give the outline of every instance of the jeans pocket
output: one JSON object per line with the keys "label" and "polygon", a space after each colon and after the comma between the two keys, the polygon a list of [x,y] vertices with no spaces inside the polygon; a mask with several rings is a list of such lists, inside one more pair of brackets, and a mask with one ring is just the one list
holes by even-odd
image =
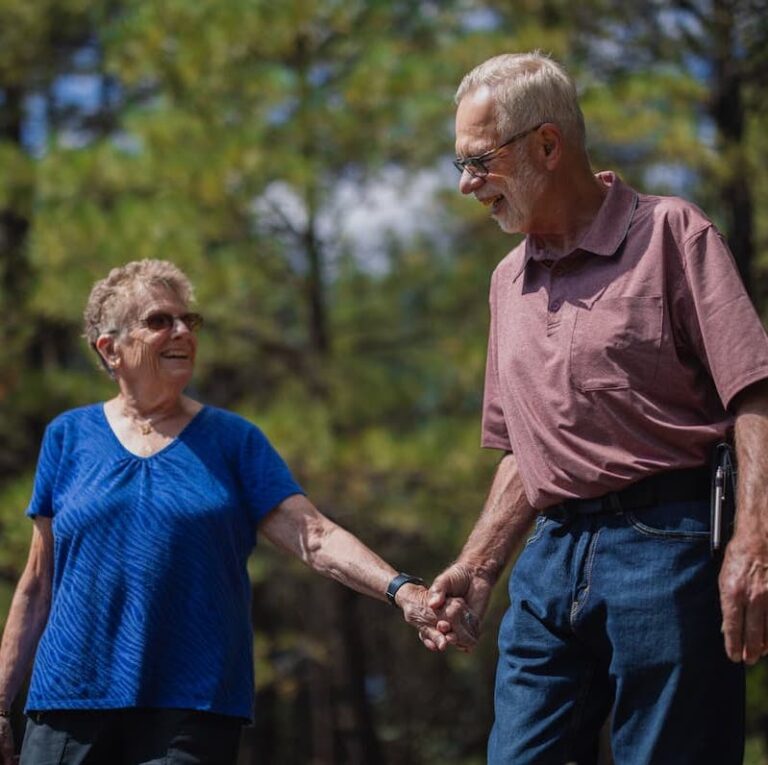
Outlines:
{"label": "jeans pocket", "polygon": [[645,536],[672,540],[705,542],[709,540],[710,532],[709,504],[696,499],[695,501],[672,502],[626,512],[625,517],[632,528]]}
{"label": "jeans pocket", "polygon": [[530,545],[540,538],[541,534],[543,533],[544,527],[548,519],[543,515],[538,515],[535,522],[534,528],[527,540],[525,544],[526,547]]}

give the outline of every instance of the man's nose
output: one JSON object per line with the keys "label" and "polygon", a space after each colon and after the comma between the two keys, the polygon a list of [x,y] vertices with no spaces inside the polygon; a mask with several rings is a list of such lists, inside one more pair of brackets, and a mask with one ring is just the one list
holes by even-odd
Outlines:
{"label": "man's nose", "polygon": [[465,195],[471,194],[481,187],[485,181],[485,178],[470,174],[468,170],[465,169],[460,176],[459,187],[460,192]]}

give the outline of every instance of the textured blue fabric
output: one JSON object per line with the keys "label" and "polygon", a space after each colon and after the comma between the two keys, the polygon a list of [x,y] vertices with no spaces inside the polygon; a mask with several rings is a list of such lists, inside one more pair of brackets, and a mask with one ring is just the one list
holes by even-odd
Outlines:
{"label": "textured blue fabric", "polygon": [[44,438],[28,515],[51,516],[55,543],[53,597],[49,620],[38,647],[27,705],[28,710],[169,707],[195,709],[251,718],[253,703],[252,633],[250,623],[250,585],[245,564],[256,540],[257,522],[286,497],[303,492],[278,454],[256,427],[239,416],[213,407],[204,407],[176,439],[158,453],[143,459],[124,449],[107,422],[102,403],[66,412],[50,423]]}

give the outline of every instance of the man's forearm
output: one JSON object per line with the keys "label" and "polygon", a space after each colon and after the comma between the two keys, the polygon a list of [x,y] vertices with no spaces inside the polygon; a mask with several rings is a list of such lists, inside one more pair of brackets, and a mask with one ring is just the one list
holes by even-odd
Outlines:
{"label": "man's forearm", "polygon": [[768,474],[768,385],[762,383],[753,388],[739,405],[735,427],[735,438],[739,475],[737,528],[746,526],[751,530],[765,532],[768,521],[766,510],[766,478]]}
{"label": "man's forearm", "polygon": [[484,507],[457,561],[473,569],[475,574],[486,579],[493,585],[530,528],[537,513],[529,504],[525,495],[515,456],[509,452],[499,463]]}
{"label": "man's forearm", "polygon": [[768,648],[768,527],[768,514],[766,477],[768,472],[768,387],[764,382],[753,386],[743,393],[738,403],[735,431],[739,475],[736,522],[734,534],[726,549],[719,577],[721,604],[726,653],[734,661],[744,661],[753,665]]}

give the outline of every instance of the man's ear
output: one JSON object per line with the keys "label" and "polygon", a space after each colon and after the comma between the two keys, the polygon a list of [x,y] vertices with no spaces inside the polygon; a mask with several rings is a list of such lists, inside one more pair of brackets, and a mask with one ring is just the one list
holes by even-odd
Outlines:
{"label": "man's ear", "polygon": [[559,160],[563,146],[563,140],[562,135],[558,126],[552,123],[545,123],[541,128],[538,135],[539,142],[544,160],[548,167],[552,168]]}

